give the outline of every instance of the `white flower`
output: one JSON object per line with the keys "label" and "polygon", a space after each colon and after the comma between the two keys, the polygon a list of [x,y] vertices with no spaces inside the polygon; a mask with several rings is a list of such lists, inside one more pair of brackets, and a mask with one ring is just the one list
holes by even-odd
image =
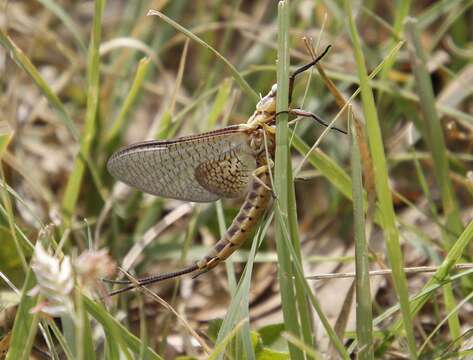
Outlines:
{"label": "white flower", "polygon": [[115,273],[116,267],[115,263],[108,254],[108,250],[104,249],[99,250],[86,250],[78,257],[74,264],[77,275],[81,283],[87,287],[91,288],[97,280],[110,277]]}
{"label": "white flower", "polygon": [[73,312],[73,304],[71,294],[74,287],[74,281],[71,261],[69,257],[65,256],[62,261],[48,254],[42,246],[40,240],[36,244],[32,261],[32,268],[37,280],[37,285],[27,293],[31,296],[35,296],[39,294],[43,295],[44,301],[39,304],[31,311],[36,312],[41,311],[53,316],[58,316],[65,313],[69,313]]}

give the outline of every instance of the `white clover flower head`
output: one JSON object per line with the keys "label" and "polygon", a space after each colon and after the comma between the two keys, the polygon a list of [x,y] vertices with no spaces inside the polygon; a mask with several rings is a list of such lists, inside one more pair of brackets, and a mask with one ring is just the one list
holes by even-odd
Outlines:
{"label": "white clover flower head", "polygon": [[93,286],[94,282],[99,279],[111,277],[116,272],[116,265],[109,255],[107,249],[102,249],[100,250],[86,250],[78,257],[74,264],[76,272],[82,284],[89,287]]}
{"label": "white clover flower head", "polygon": [[31,297],[40,294],[46,299],[31,311],[36,312],[40,311],[53,316],[58,316],[65,313],[69,313],[73,312],[73,304],[71,294],[74,287],[74,279],[70,257],[66,256],[61,261],[55,257],[48,254],[39,241],[36,244],[32,261],[32,268],[37,280],[37,285],[28,292]]}

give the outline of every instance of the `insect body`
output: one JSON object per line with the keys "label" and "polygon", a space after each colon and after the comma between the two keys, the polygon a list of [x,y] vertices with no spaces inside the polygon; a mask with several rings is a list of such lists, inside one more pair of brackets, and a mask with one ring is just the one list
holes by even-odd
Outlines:
{"label": "insect body", "polygon": [[[276,85],[260,100],[253,115],[246,124],[232,126],[202,134],[169,141],[151,141],[134,144],[115,153],[108,161],[107,168],[113,176],[129,185],[151,194],[188,201],[201,202],[215,201],[220,198],[235,198],[247,195],[239,212],[222,238],[215,245],[210,253],[195,264],[178,272],[163,274],[142,279],[138,283],[143,285],[193,272],[203,273],[211,269],[226,259],[245,242],[270,202],[270,165],[267,160],[274,157],[274,127],[268,124],[274,122],[275,112]],[[131,285],[111,293],[111,295],[126,291],[135,286]],[[128,280],[118,282],[128,284]]]}
{"label": "insect body", "polygon": [[[223,198],[237,198],[246,196],[239,212],[223,236],[206,256],[195,264],[176,272],[160,274],[140,279],[136,285],[127,280],[120,281],[106,280],[111,283],[128,285],[109,294],[114,295],[124,292],[133,288],[191,273],[198,275],[211,269],[226,259],[244,243],[262,216],[270,201],[271,196],[270,173],[275,147],[275,135],[276,101],[277,87],[275,83],[267,95],[261,98],[257,105],[255,111],[246,124],[235,125],[218,130],[168,141],[149,141],[131,145],[113,154],[107,165],[109,172],[119,180],[133,187],[154,195],[195,202],[208,202]],[[294,72],[290,79],[291,92],[295,76],[314,65],[328,51],[328,47],[324,53],[311,63],[304,66]],[[311,117],[325,125],[315,114],[290,109],[287,113]]]}

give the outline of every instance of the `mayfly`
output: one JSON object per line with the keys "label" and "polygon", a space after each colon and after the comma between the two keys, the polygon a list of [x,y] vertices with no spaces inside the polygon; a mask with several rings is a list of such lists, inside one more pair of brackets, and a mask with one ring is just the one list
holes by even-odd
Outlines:
{"label": "mayfly", "polygon": [[[142,286],[192,273],[197,276],[210,270],[226,259],[244,243],[261,218],[271,199],[270,169],[275,147],[275,130],[277,85],[274,84],[268,94],[260,99],[253,114],[245,124],[235,125],[201,134],[165,141],[149,141],[133,144],[113,154],[109,160],[107,166],[110,173],[119,180],[144,192],[163,197],[195,202],[210,202],[222,198],[235,198],[246,197],[237,215],[223,236],[203,259],[179,271],[154,275],[133,282],[128,280],[105,280],[110,283],[128,285],[120,289],[110,292],[111,296]],[[291,100],[295,77],[315,65],[329,50],[329,45],[322,54],[311,62],[297,69],[291,76],[289,82],[289,104]],[[325,126],[328,126],[315,114],[296,109],[283,112],[293,115],[312,118]]]}

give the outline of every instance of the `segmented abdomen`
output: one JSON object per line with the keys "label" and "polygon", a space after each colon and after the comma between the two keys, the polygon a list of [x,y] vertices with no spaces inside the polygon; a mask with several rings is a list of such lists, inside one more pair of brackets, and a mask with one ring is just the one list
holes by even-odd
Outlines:
{"label": "segmented abdomen", "polygon": [[[258,176],[261,182],[253,179],[250,190],[245,199],[240,210],[230,226],[227,230],[222,238],[215,245],[210,253],[197,263],[198,269],[204,272],[213,268],[226,259],[244,243],[252,232],[252,231],[258,223],[269,203],[271,194],[268,188],[270,188],[270,179],[268,170]],[[268,187],[266,188],[263,183]]]}

